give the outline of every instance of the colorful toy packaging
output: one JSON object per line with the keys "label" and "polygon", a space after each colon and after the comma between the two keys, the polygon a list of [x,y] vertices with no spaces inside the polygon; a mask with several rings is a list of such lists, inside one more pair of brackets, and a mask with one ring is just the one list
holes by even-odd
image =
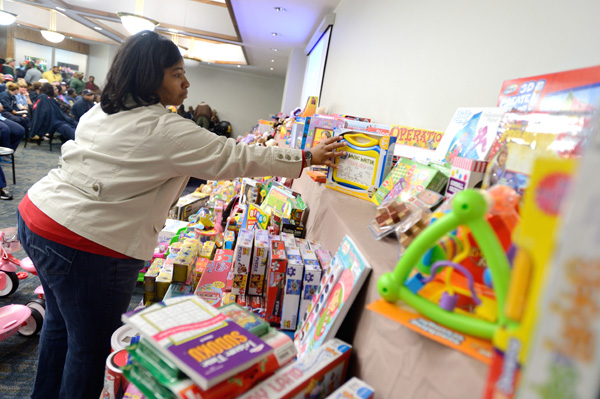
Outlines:
{"label": "colorful toy packaging", "polygon": [[269,233],[265,230],[256,230],[254,244],[254,252],[252,260],[252,265],[250,275],[250,279],[248,291],[248,295],[263,295],[265,286],[265,275],[267,266],[269,247]]}
{"label": "colorful toy packaging", "polygon": [[433,191],[443,193],[446,187],[448,180],[447,174],[441,171],[442,169],[405,158],[400,159],[379,187],[371,200],[378,206],[388,198],[392,199],[398,197],[404,201],[416,196],[421,192],[427,189]]}
{"label": "colorful toy packaging", "polygon": [[[494,351],[485,395],[485,399],[494,399],[498,397],[513,398],[523,368],[528,369],[532,366],[527,363],[527,355],[530,351],[532,335],[534,330],[542,331],[538,319],[541,314],[551,319],[556,312],[547,308],[541,313],[541,295],[545,292],[551,292],[551,298],[560,298],[560,290],[546,285],[549,276],[560,275],[565,287],[571,284],[569,273],[569,266],[565,265],[563,270],[557,269],[552,264],[560,213],[576,166],[576,161],[571,159],[541,158],[536,161],[531,179],[531,183],[524,200],[521,223],[515,242],[519,251],[515,257],[505,312],[510,323],[498,331],[493,337]],[[540,375],[548,371],[553,375],[547,385],[548,389],[553,389],[554,380],[561,373],[555,374],[549,364],[538,364],[539,370],[535,370],[531,375]],[[531,392],[523,398],[547,397],[545,395],[538,395],[533,387],[529,387]],[[559,329],[549,326],[547,336],[558,333]],[[579,286],[594,280],[582,278],[575,283]],[[581,242],[585,237],[578,234],[576,241]],[[568,311],[577,313],[577,305]],[[547,359],[551,363],[560,364],[560,361]],[[545,348],[540,353],[548,353],[552,351]],[[587,220],[593,217],[592,212],[587,215]],[[578,397],[574,394],[560,397]],[[579,244],[569,243],[571,248]],[[568,225],[571,219],[564,219]],[[593,397],[593,395],[583,395],[582,397]],[[562,242],[570,240],[566,236]],[[561,307],[556,300],[557,309]],[[576,257],[582,253],[580,249]],[[585,227],[580,226],[579,231]]]}
{"label": "colorful toy packaging", "polygon": [[351,350],[351,346],[338,339],[331,339],[320,348],[305,358],[296,361],[276,371],[274,375],[262,382],[240,397],[240,399],[303,399],[308,397],[321,398],[327,396],[340,386],[346,375]]}
{"label": "colorful toy packaging", "polygon": [[302,287],[299,311],[298,314],[300,318],[306,313],[308,307],[317,291],[321,277],[321,273],[322,271],[316,255],[314,251],[303,248],[301,250],[301,255],[304,262],[304,277],[302,283]]}
{"label": "colorful toy packaging", "polygon": [[226,282],[227,276],[231,267],[231,263],[208,261],[206,267],[194,292],[195,295],[203,299],[211,305],[215,307],[220,306],[223,295],[226,291]]}
{"label": "colorful toy packaging", "polygon": [[285,280],[287,265],[287,258],[285,245],[283,241],[272,240],[271,243],[271,249],[268,260],[269,265],[268,274],[268,283],[266,301],[266,312],[265,319],[272,325],[279,326],[281,321],[281,316],[285,286]]}
{"label": "colorful toy packaging", "polygon": [[297,324],[299,307],[301,292],[304,264],[298,247],[286,247],[287,261],[287,265],[285,281],[285,289],[283,299],[283,304],[281,316],[281,329],[290,330],[295,330]]}
{"label": "colorful toy packaging", "polygon": [[[597,398],[600,392],[600,382],[597,377],[600,371],[600,358],[598,350],[600,343],[600,327],[598,321],[600,306],[599,290],[600,250],[597,239],[600,223],[597,202],[600,194],[599,185],[595,183],[600,165],[600,144],[596,130],[591,145],[581,161],[578,175],[572,182],[562,215],[562,223],[556,239],[557,246],[549,265],[544,287],[536,307],[537,325],[530,339],[528,357],[516,395],[518,399],[538,399],[550,397],[563,398]],[[549,196],[538,202],[543,210],[552,210],[555,201]]]}
{"label": "colorful toy packaging", "polygon": [[487,161],[477,161],[466,158],[459,157],[455,157],[452,162],[452,166],[445,197],[446,200],[452,198],[457,192],[462,191],[468,188],[473,188],[482,182],[488,163]]}
{"label": "colorful toy packaging", "polygon": [[325,399],[374,399],[374,389],[367,384],[363,381],[356,377],[353,377],[345,383]]}
{"label": "colorful toy packaging", "polygon": [[392,125],[390,135],[396,137],[397,137],[397,145],[404,145],[414,147],[423,148],[431,150],[436,150],[445,132],[425,129],[422,129],[400,125]]}
{"label": "colorful toy packaging", "polygon": [[240,229],[240,230],[234,255],[234,261],[233,270],[234,274],[232,291],[235,295],[246,294],[248,276],[251,266],[251,261],[252,249],[254,238],[254,230]]}
{"label": "colorful toy packaging", "polygon": [[297,349],[299,359],[316,350],[336,335],[343,321],[371,270],[371,267],[349,236],[345,236],[335,256],[332,264],[322,276],[320,284],[306,312],[301,319],[294,336],[294,343]]}
{"label": "colorful toy packaging", "polygon": [[329,169],[327,177],[326,187],[369,201],[377,189],[391,170],[396,138],[385,135],[361,132],[344,129],[340,129],[335,131],[335,135],[343,135],[346,146],[337,150],[346,151],[346,155],[336,159],[337,169]]}
{"label": "colorful toy packaging", "polygon": [[255,204],[249,202],[246,206],[246,211],[242,223],[242,227],[246,229],[262,229],[264,230],[268,228],[269,222],[270,213],[267,211],[265,211]]}
{"label": "colorful toy packaging", "polygon": [[498,101],[498,106],[507,110],[549,112],[573,111],[584,112],[593,110],[600,102],[600,66],[585,68],[525,78],[507,80],[503,82]]}
{"label": "colorful toy packaging", "polygon": [[315,115],[310,120],[309,130],[305,147],[307,149],[315,146],[327,138],[333,137],[334,133],[332,132],[337,128],[344,128],[347,122],[343,119],[325,115]]}
{"label": "colorful toy packaging", "polygon": [[491,150],[495,142],[499,124],[502,117],[506,111],[499,108],[459,108],[455,113],[447,128],[443,137],[436,151],[435,159],[443,160],[451,164],[455,157],[460,157],[482,161],[486,161]]}

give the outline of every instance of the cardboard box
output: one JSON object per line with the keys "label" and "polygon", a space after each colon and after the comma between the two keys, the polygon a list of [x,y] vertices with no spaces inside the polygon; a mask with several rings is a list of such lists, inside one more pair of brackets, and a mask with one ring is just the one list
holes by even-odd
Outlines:
{"label": "cardboard box", "polygon": [[188,221],[189,216],[193,215],[195,213],[203,206],[205,206],[208,201],[208,197],[199,197],[189,194],[179,198],[179,199],[175,206],[170,210],[169,215],[170,218],[183,221]]}
{"label": "cardboard box", "polygon": [[158,236],[158,243],[164,243],[169,244],[173,238],[180,230],[185,229],[189,226],[189,222],[169,218],[165,221],[165,225],[161,231]]}
{"label": "cardboard box", "polygon": [[488,163],[487,161],[477,161],[470,159],[459,157],[455,157],[452,162],[452,166],[445,196],[445,200],[452,198],[458,192],[471,188],[475,188],[476,185],[482,182]]}
{"label": "cardboard box", "polygon": [[393,169],[387,176],[375,193],[371,201],[380,206],[388,194],[392,197],[400,197],[403,201],[407,201],[426,189],[441,193],[446,189],[448,178],[439,168],[405,158],[401,158]]}
{"label": "cardboard box", "polygon": [[337,389],[330,395],[325,399],[374,399],[374,389],[363,381],[356,377],[353,377]]}
{"label": "cardboard box", "polygon": [[272,325],[279,327],[281,319],[281,315],[285,285],[285,279],[287,264],[287,258],[285,245],[283,241],[271,240],[271,251],[269,252],[268,263],[269,267],[268,272],[268,282],[266,294],[266,312],[265,319]]}
{"label": "cardboard box", "polygon": [[345,379],[352,347],[339,339],[332,339],[310,354],[276,371],[274,375],[265,380],[238,398],[243,399],[287,399],[322,398],[328,395],[338,388]]}
{"label": "cardboard box", "polygon": [[207,265],[194,292],[194,294],[203,299],[213,306],[217,307],[221,305],[222,298],[225,291],[227,275],[231,267],[231,263],[212,261],[208,261]]}
{"label": "cardboard box", "polygon": [[282,329],[295,331],[298,317],[301,289],[303,276],[304,266],[300,252],[298,248],[286,248],[286,252],[288,261],[286,271],[285,288],[280,328]]}
{"label": "cardboard box", "polygon": [[229,271],[227,275],[226,282],[225,291],[230,292],[233,286],[233,274],[234,276],[233,267],[233,263],[234,251],[226,249],[218,249],[215,254],[215,261],[227,263],[231,266]]}
{"label": "cardboard box", "polygon": [[233,284],[231,292],[236,295],[246,294],[248,277],[251,266],[251,259],[254,236],[254,230],[240,229],[236,247],[234,254],[233,277]]}
{"label": "cardboard box", "polygon": [[265,284],[265,276],[267,267],[268,255],[270,247],[269,246],[269,233],[265,230],[255,230],[255,237],[253,255],[249,286],[248,291],[248,295],[258,295],[262,296],[264,294]]}
{"label": "cardboard box", "polygon": [[302,285],[302,289],[298,317],[302,317],[306,311],[314,296],[318,289],[322,272],[316,255],[314,251],[306,249],[301,249],[301,253],[304,263],[304,275]]}
{"label": "cardboard box", "polygon": [[336,158],[337,169],[330,168],[327,177],[326,187],[369,201],[391,170],[396,138],[385,135],[355,131],[346,129],[340,129],[335,131],[335,135],[344,135],[344,139],[347,145],[337,150],[347,152],[347,156]]}

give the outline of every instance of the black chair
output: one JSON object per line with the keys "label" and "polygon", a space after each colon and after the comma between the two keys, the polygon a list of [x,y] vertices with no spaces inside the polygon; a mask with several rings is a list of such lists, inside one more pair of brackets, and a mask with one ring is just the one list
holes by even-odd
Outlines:
{"label": "black chair", "polygon": [[10,148],[4,147],[0,147],[0,156],[6,156],[10,157],[11,162],[12,166],[13,182],[13,184],[16,184],[15,162],[14,155],[14,150]]}

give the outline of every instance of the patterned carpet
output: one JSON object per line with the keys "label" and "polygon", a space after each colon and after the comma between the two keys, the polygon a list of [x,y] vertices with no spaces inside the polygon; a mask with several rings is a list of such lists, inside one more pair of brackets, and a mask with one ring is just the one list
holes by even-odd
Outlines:
{"label": "patterned carpet", "polygon": [[[48,143],[44,142],[40,146],[30,143],[24,148],[22,143],[15,154],[16,177],[17,185],[12,184],[12,174],[11,165],[6,163],[0,163],[6,177],[9,189],[15,198],[11,201],[0,201],[0,228],[16,226],[16,211],[19,203],[31,185],[47,174],[48,171],[56,166],[58,162],[60,141],[53,140],[53,152],[49,151]],[[25,337],[16,334],[0,342],[0,399],[21,399],[29,397],[37,367],[37,351],[39,336]],[[0,298],[0,307],[12,304],[25,304],[36,297],[34,290],[39,284],[39,279],[35,276],[31,275],[25,279],[20,281],[19,287],[16,292],[9,296]],[[133,307],[140,302],[142,295],[142,287],[138,286],[131,303]],[[22,250],[14,253],[16,257],[21,258],[26,256]]]}

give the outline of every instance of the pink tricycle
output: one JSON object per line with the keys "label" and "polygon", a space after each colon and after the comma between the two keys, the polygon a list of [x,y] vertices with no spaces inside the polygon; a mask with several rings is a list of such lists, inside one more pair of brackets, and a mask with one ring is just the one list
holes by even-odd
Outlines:
{"label": "pink tricycle", "polygon": [[[7,338],[18,332],[22,335],[28,336],[34,335],[40,331],[43,323],[43,319],[45,315],[45,302],[40,294],[40,298],[32,300],[26,305],[21,305],[13,304],[0,308],[0,340]],[[21,247],[16,238],[16,228],[0,230],[0,297],[4,297],[10,295],[15,292],[19,284],[19,279],[17,275],[17,265],[30,272],[35,273],[35,269],[30,259],[26,258],[20,261],[10,253],[17,250]]]}

